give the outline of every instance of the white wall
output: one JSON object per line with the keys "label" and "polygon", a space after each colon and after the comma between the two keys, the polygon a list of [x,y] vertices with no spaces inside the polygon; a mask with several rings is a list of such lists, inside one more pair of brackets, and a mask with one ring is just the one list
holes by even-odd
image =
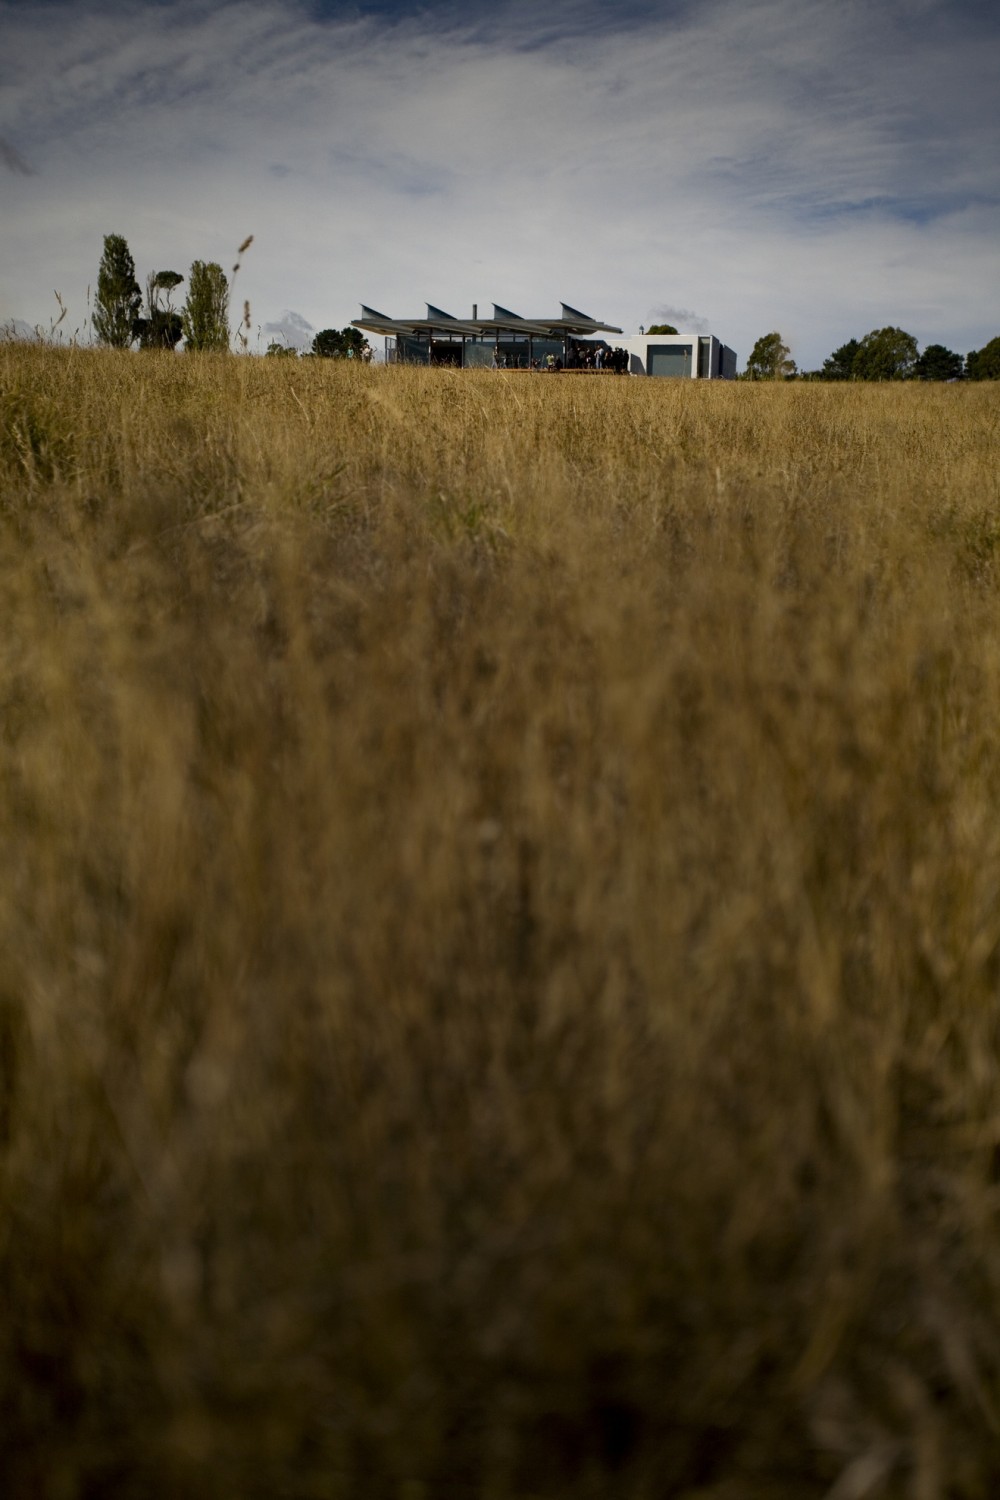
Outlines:
{"label": "white wall", "polygon": [[736,373],[736,355],[714,336],[688,332],[679,332],[674,335],[661,335],[639,334],[623,337],[608,336],[605,341],[613,348],[620,347],[628,352],[630,359],[630,372],[635,375],[645,375],[649,373],[649,350],[651,346],[655,348],[691,346],[691,378],[698,378],[699,339],[706,337],[710,338],[709,378],[734,378]]}

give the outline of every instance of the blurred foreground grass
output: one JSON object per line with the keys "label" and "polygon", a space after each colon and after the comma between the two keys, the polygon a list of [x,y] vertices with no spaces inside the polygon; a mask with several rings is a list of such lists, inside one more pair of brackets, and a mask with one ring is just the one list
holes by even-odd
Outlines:
{"label": "blurred foreground grass", "polygon": [[355,368],[330,363],[135,356],[4,346],[0,363],[0,1484],[9,1497],[287,1497],[291,1500],[651,1500],[982,1499],[1000,1492],[1000,399],[993,387],[734,386]]}

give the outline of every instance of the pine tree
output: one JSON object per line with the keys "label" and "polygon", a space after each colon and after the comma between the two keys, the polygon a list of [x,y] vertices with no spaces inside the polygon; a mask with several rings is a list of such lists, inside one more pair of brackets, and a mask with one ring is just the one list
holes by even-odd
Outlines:
{"label": "pine tree", "polygon": [[917,359],[914,371],[916,378],[927,381],[949,381],[961,379],[964,373],[964,362],[962,356],[940,344],[929,344]]}
{"label": "pine tree", "polygon": [[93,326],[100,343],[111,347],[123,349],[130,347],[135,336],[134,327],[141,306],[141,291],[135,277],[135,264],[126,241],[121,235],[112,234],[104,237],[104,249],[98,273],[97,291],[94,305]]}
{"label": "pine tree", "polygon": [[230,333],[228,317],[229,283],[219,264],[196,260],[191,266],[187,299],[182,312],[183,331],[187,350],[226,352],[230,345]]}

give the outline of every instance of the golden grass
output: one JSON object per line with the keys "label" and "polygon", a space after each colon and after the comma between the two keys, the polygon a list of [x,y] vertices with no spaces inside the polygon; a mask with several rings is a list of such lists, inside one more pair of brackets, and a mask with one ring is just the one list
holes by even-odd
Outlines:
{"label": "golden grass", "polygon": [[520,376],[0,346],[0,833],[0,1483],[11,1497],[197,1497],[780,1500],[795,1497],[984,1500],[1000,1491],[1000,400],[994,386],[733,385]]}

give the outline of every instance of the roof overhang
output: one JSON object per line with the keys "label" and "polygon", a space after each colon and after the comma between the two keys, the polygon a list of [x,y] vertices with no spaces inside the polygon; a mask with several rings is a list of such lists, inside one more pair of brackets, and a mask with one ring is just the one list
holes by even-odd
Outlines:
{"label": "roof overhang", "polygon": [[427,303],[427,317],[412,319],[395,319],[362,304],[362,317],[352,320],[352,325],[366,332],[392,337],[407,336],[482,338],[510,335],[528,338],[563,339],[567,337],[592,335],[601,333],[622,334],[621,328],[603,323],[562,304],[560,319],[525,319],[494,303],[494,317],[490,319],[458,319]]}

